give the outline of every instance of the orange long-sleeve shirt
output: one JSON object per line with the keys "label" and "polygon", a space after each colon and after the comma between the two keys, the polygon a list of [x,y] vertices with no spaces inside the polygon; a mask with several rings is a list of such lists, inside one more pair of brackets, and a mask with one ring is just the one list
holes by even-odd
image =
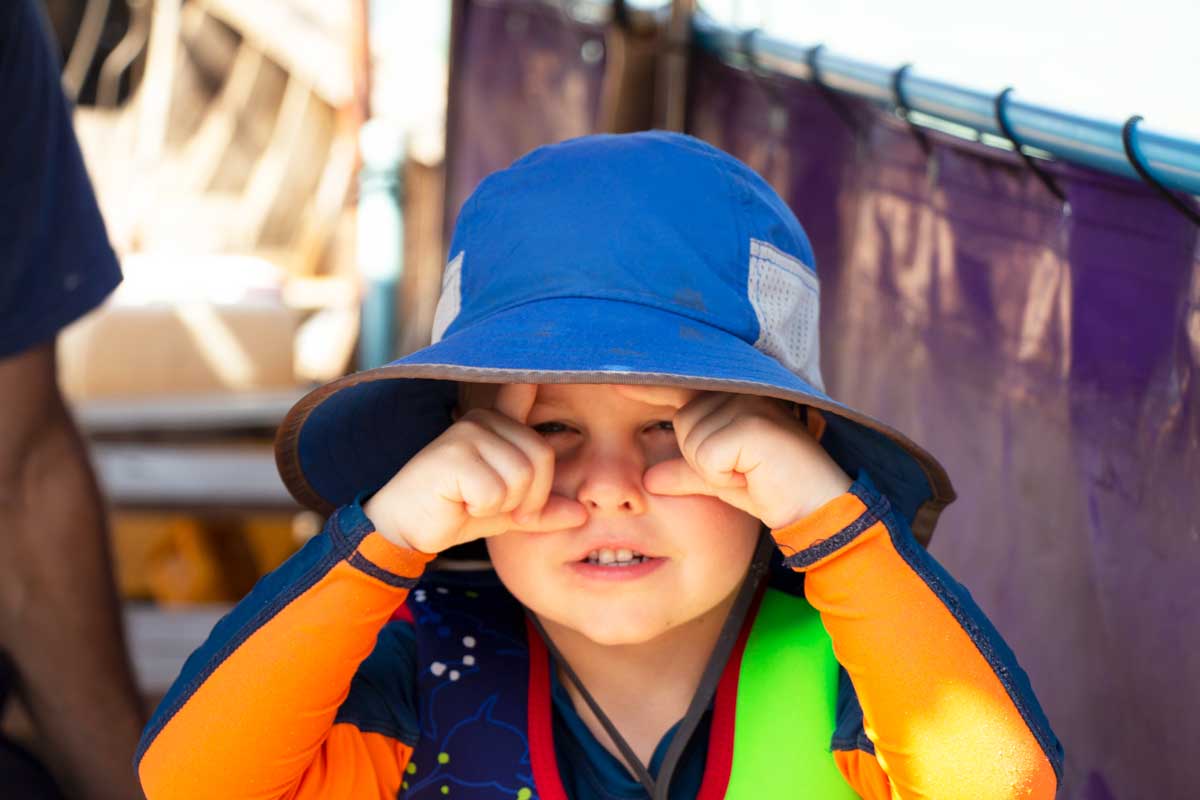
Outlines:
{"label": "orange long-sleeve shirt", "polygon": [[[382,643],[381,632],[423,572],[428,556],[395,547],[375,532],[357,504],[335,513],[324,532],[261,584],[214,628],[208,641],[191,657],[145,731],[136,763],[149,800],[199,799],[395,798],[417,738],[402,708],[370,723],[339,721],[338,712],[364,659]],[[863,798],[1050,798],[1055,794],[1062,752],[1011,652],[964,590],[922,549],[864,475],[850,491],[794,525],[773,532],[790,568],[806,572],[805,597],[820,613],[839,661],[849,674],[862,709],[862,737],[834,741],[832,755],[846,780]]]}

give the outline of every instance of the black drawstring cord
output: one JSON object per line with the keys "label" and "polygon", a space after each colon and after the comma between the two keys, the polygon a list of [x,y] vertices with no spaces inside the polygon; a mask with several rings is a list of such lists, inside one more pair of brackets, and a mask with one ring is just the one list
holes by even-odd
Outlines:
{"label": "black drawstring cord", "polygon": [[757,596],[759,587],[768,570],[771,555],[776,545],[769,532],[764,531],[760,536],[748,573],[740,588],[723,626],[687,712],[679,724],[666,753],[657,782],[652,776],[561,654],[535,615],[527,613],[529,620],[544,642],[554,665],[561,667],[565,676],[571,681],[634,772],[637,779],[652,800],[667,800],[670,783],[682,754],[711,701],[742,628]]}
{"label": "black drawstring cord", "polygon": [[574,685],[629,765],[633,769],[638,780],[646,790],[649,797],[654,798],[655,781],[619,731],[584,686],[581,680],[565,659],[534,614],[528,612],[527,616],[541,637],[550,654],[553,664],[561,667],[565,675]]}

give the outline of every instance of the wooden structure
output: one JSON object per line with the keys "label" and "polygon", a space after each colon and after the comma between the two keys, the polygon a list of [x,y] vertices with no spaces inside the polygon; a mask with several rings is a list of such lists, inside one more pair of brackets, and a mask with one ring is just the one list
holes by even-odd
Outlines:
{"label": "wooden structure", "polygon": [[[224,0],[129,0],[132,17],[126,41],[106,57],[95,106],[77,108],[76,126],[115,248],[127,263],[128,281],[137,279],[146,266],[190,270],[227,274],[241,261],[272,264],[283,272],[282,301],[302,315],[321,327],[324,364],[297,372],[293,383],[246,391],[215,371],[208,389],[165,394],[163,379],[120,390],[121,376],[103,382],[106,396],[83,396],[74,403],[81,427],[91,441],[97,474],[113,510],[113,534],[123,595],[174,604],[235,601],[264,572],[280,563],[320,523],[303,516],[278,479],[272,452],[273,431],[288,408],[307,390],[303,380],[332,377],[347,368],[357,326],[353,265],[353,207],[358,127],[362,118],[351,16],[346,5],[290,0],[243,3]],[[142,75],[126,102],[113,106],[122,71],[136,68]],[[272,374],[293,375],[293,349],[273,346],[255,357],[288,359]],[[137,362],[137,337],[126,337],[130,348],[117,363]],[[155,611],[138,615],[141,632],[154,625]],[[180,657],[197,643],[189,638],[171,652]],[[143,661],[139,633],[133,643],[136,662]],[[203,332],[195,330],[195,347],[207,347]],[[140,270],[128,269],[135,254]]]}

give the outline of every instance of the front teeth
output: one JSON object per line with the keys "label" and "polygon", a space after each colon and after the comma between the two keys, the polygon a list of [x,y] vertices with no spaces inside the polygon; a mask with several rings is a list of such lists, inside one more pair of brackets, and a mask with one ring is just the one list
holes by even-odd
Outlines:
{"label": "front teeth", "polygon": [[646,560],[645,556],[632,550],[623,548],[616,550],[606,548],[591,551],[586,559],[589,564],[611,567],[623,567],[641,563]]}

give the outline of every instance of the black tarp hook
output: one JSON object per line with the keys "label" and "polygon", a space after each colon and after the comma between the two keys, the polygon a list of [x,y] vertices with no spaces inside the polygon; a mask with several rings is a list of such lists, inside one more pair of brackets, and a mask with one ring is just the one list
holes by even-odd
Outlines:
{"label": "black tarp hook", "polygon": [[1051,175],[1036,163],[1032,157],[1024,151],[1022,144],[1017,137],[1007,115],[1007,105],[1014,88],[1010,86],[1001,91],[995,98],[994,107],[995,120],[999,129],[1012,145],[1016,153],[1046,188],[1052,194],[1062,203],[1064,214],[1070,214],[1070,204],[1065,193]]}
{"label": "black tarp hook", "polygon": [[758,57],[755,39],[762,31],[756,27],[744,30],[740,37],[740,51],[755,82],[767,98],[768,104],[768,126],[773,134],[781,134],[786,128],[789,115],[783,93],[773,80],[770,71],[763,67]]}
{"label": "black tarp hook", "polygon": [[892,80],[893,101],[896,107],[898,115],[907,123],[914,137],[927,157],[932,157],[932,147],[928,137],[912,120],[910,116],[911,107],[908,101],[903,85],[904,79],[912,68],[913,63],[905,63],[893,73]]}
{"label": "black tarp hook", "polygon": [[1144,118],[1140,115],[1133,115],[1124,124],[1122,131],[1122,138],[1125,154],[1130,164],[1146,184],[1158,192],[1186,217],[1200,228],[1200,214],[1163,185],[1151,172],[1135,139],[1137,132],[1137,126]]}
{"label": "black tarp hook", "polygon": [[819,60],[821,52],[826,48],[822,42],[809,49],[805,59],[813,83],[850,131],[857,137],[860,133],[860,121],[843,99],[831,88],[825,83]]}

